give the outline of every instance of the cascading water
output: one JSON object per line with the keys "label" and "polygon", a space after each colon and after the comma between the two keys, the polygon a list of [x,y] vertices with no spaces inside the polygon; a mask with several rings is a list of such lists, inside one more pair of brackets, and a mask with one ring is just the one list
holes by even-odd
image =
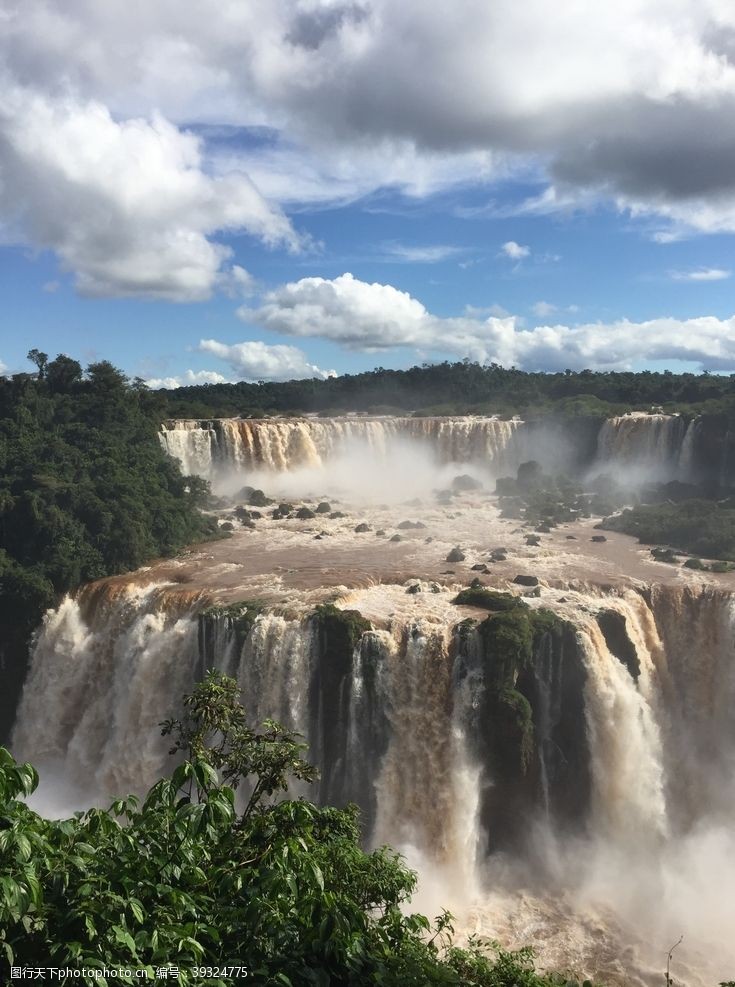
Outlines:
{"label": "cascading water", "polygon": [[160,433],[161,443],[167,452],[179,460],[184,474],[194,473],[213,480],[233,472],[245,474],[260,470],[282,472],[304,467],[321,467],[351,447],[363,447],[379,461],[385,458],[390,446],[397,441],[404,440],[428,448],[440,463],[482,462],[500,472],[513,472],[519,461],[520,449],[516,440],[521,423],[493,418],[356,418],[326,419],[280,419],[258,420],[223,419],[208,421],[171,421],[164,424]]}
{"label": "cascading water", "polygon": [[610,469],[622,472],[632,479],[657,480],[690,479],[695,431],[689,432],[683,419],[674,415],[634,413],[606,420],[601,427],[598,437],[597,457],[593,467],[599,471]]}
{"label": "cascading water", "polygon": [[[735,789],[735,669],[733,653],[735,603],[729,592],[702,585],[566,593],[557,608],[564,621],[537,635],[529,663],[514,672],[512,696],[495,692],[499,657],[486,634],[451,617],[390,618],[387,629],[366,630],[336,665],[325,657],[331,642],[318,617],[289,618],[265,611],[243,631],[228,615],[206,610],[211,599],[170,586],[132,587],[113,581],[90,587],[48,615],[38,637],[13,739],[13,751],[44,769],[51,764],[64,781],[63,808],[76,797],[90,801],[146,787],[166,769],[166,746],[156,728],[211,661],[238,679],[251,718],[273,717],[304,735],[322,772],[318,798],[338,805],[354,799],[363,807],[368,841],[396,845],[436,888],[436,904],[481,898],[484,881],[502,881],[542,831],[552,836],[565,863],[553,876],[583,900],[601,895],[644,922],[653,900],[676,888],[676,902],[663,901],[656,912],[656,935],[667,936],[677,920],[701,936],[734,920],[733,907],[710,887],[700,889],[699,918],[680,904],[694,892],[671,862],[680,852],[693,876],[699,866],[711,879],[725,863],[715,856],[729,847]],[[635,859],[636,873],[607,886],[609,871]],[[514,715],[523,715],[524,703],[531,712],[524,741],[517,740]],[[713,859],[702,864],[700,832]]]}

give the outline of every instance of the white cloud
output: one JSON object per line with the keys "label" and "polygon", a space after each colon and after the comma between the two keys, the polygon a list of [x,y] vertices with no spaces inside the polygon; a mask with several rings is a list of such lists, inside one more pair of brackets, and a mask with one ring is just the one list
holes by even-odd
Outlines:
{"label": "white cloud", "polygon": [[511,240],[504,243],[501,249],[503,254],[511,259],[519,261],[530,256],[530,247],[521,245],[516,242]]}
{"label": "white cloud", "polygon": [[674,271],[670,272],[671,280],[695,282],[708,282],[724,280],[730,278],[733,273],[729,270],[718,268],[701,268],[687,271]]}
{"label": "white cloud", "polygon": [[290,345],[268,345],[259,341],[250,341],[233,344],[226,344],[213,339],[200,340],[199,349],[212,354],[227,362],[239,379],[258,380],[279,380],[313,378],[325,379],[337,375],[334,370],[323,370],[308,362],[302,350]]}
{"label": "white cloud", "polygon": [[151,378],[144,380],[148,387],[152,389],[171,389],[180,387],[221,383],[229,383],[229,379],[214,371],[197,371],[187,370],[183,375],[160,378]]}
{"label": "white cloud", "polygon": [[556,305],[543,301],[537,301],[532,307],[532,311],[538,318],[546,318],[553,314],[557,309]]}
{"label": "white cloud", "polygon": [[[426,351],[448,354],[532,370],[580,369],[584,368],[627,369],[646,361],[685,361],[699,364],[705,369],[735,371],[735,317],[723,320],[708,316],[685,320],[665,317],[636,323],[624,319],[611,323],[590,323],[572,327],[562,324],[525,329],[520,319],[512,316],[481,319],[471,314],[450,318],[434,316],[415,297],[390,285],[363,282],[346,273],[334,279],[306,278],[285,285],[267,294],[259,308],[241,308],[238,315],[246,321],[282,334],[300,337],[324,337],[352,349],[367,351],[407,346]],[[223,355],[232,348],[217,344]]]}
{"label": "white cloud", "polygon": [[412,263],[437,263],[463,253],[463,248],[449,245],[437,245],[415,246],[398,243],[389,243],[384,245],[384,251],[386,259]]}
{"label": "white cloud", "polygon": [[284,214],[267,203],[245,175],[213,178],[203,170],[201,139],[174,126],[158,115],[117,121],[100,102],[49,97],[18,87],[6,88],[0,118],[0,213],[6,220],[5,236],[55,250],[65,267],[74,272],[78,290],[86,296],[142,296],[178,301],[207,299],[225,272],[232,250],[213,239],[218,232],[247,232],[271,246],[282,244],[296,250],[300,241]]}
{"label": "white cloud", "polygon": [[[326,0],[306,3],[295,0],[203,0],[187,5],[168,0],[153,3],[28,0],[3,4],[0,61],[9,73],[3,94],[16,85],[61,105],[71,92],[79,103],[105,106],[120,125],[135,120],[151,121],[154,108],[175,123],[271,127],[281,139],[259,149],[231,147],[214,157],[217,178],[250,175],[262,194],[279,202],[320,202],[355,197],[378,187],[395,186],[420,196],[452,184],[485,181],[509,172],[546,174],[557,196],[547,209],[603,198],[639,215],[657,215],[681,226],[704,231],[735,228],[735,6],[722,0],[631,0],[605,6],[558,0],[550,18],[548,0],[462,0],[457,4],[428,4],[423,0]],[[206,240],[221,227],[212,215],[193,232]]]}

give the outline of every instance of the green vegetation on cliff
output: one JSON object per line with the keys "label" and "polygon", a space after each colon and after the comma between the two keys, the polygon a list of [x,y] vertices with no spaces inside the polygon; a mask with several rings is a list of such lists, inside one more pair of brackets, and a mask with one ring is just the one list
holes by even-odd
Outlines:
{"label": "green vegetation on cliff", "polygon": [[[31,765],[19,765],[0,747],[0,950],[9,966],[87,969],[86,977],[69,977],[59,983],[106,983],[94,974],[107,966],[137,971],[133,983],[158,983],[157,968],[176,967],[181,985],[222,987],[234,983],[302,987],[322,985],[404,987],[550,987],[567,983],[565,978],[535,972],[529,949],[512,954],[474,940],[465,950],[451,945],[451,918],[445,913],[432,923],[421,915],[406,914],[405,905],[416,886],[416,877],[388,847],[367,853],[361,849],[356,808],[320,808],[304,799],[273,802],[269,796],[285,794],[290,777],[309,783],[316,773],[304,760],[298,736],[269,721],[258,731],[247,725],[235,681],[213,673],[185,700],[186,717],[163,724],[182,760],[171,776],[156,783],[141,802],[131,796],[64,821],[45,820],[27,807],[24,800],[38,781]],[[246,976],[193,971],[225,963],[243,965]],[[242,809],[234,794],[241,784],[248,792]]]}
{"label": "green vegetation on cliff", "polygon": [[[216,526],[199,511],[207,496],[207,485],[198,478],[183,478],[176,462],[163,453],[157,435],[156,399],[136,383],[132,384],[108,362],[92,363],[85,373],[77,362],[62,355],[49,362],[44,354],[31,351],[39,373],[0,379],[0,604],[1,650],[6,668],[20,664],[29,634],[57,597],[87,581],[136,568],[153,557],[173,554],[190,542],[216,535]],[[12,709],[11,704],[0,712],[0,728]]]}
{"label": "green vegetation on cliff", "polygon": [[622,511],[619,515],[606,518],[602,524],[603,528],[636,536],[645,544],[669,545],[698,557],[735,561],[735,500],[731,499],[720,502],[702,499],[691,499],[676,503],[646,504]]}

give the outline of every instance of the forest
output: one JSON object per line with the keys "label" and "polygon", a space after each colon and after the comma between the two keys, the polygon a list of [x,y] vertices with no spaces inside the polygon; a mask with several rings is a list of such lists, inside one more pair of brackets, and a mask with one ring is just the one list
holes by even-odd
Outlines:
{"label": "forest", "polygon": [[54,360],[35,350],[30,353],[38,372],[0,379],[0,623],[3,628],[0,656],[6,684],[0,703],[0,724],[6,727],[13,710],[24,667],[28,637],[59,596],[88,581],[134,569],[154,557],[174,554],[187,544],[217,535],[216,524],[199,510],[208,495],[207,483],[195,477],[183,478],[177,464],[162,451],[157,436],[157,399],[105,361],[91,364],[84,373],[79,362],[61,354]]}
{"label": "forest", "polygon": [[466,413],[539,416],[555,412],[567,416],[587,415],[602,418],[629,410],[651,411],[652,406],[688,414],[726,414],[735,418],[735,376],[683,373],[566,371],[562,373],[530,373],[493,364],[485,366],[467,361],[426,364],[405,370],[393,370],[380,367],[368,372],[331,378],[277,382],[218,384],[184,387],[157,394],[162,417],[204,418],[280,414],[360,412],[375,413],[461,414]]}

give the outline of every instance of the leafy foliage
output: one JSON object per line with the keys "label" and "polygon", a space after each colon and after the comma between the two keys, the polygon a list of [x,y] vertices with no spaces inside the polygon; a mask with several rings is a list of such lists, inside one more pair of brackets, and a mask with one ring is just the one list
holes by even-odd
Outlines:
{"label": "leafy foliage", "polygon": [[624,510],[621,514],[607,518],[603,524],[604,528],[637,536],[642,543],[670,545],[699,557],[735,561],[735,501],[731,499],[720,502],[702,499],[691,499],[677,503],[647,504]]}
{"label": "leafy foliage", "polygon": [[[106,965],[144,970],[152,981],[157,966],[175,964],[182,984],[225,985],[232,979],[191,972],[196,968],[236,960],[248,969],[247,984],[419,987],[450,985],[469,987],[551,987],[566,980],[536,973],[528,949],[513,954],[472,941],[466,950],[451,945],[452,921],[445,912],[433,925],[422,915],[406,915],[402,909],[415,887],[416,877],[387,847],[367,854],[360,848],[357,809],[318,808],[305,800],[271,801],[292,775],[308,781],[315,773],[301,758],[303,747],[295,735],[270,722],[260,734],[246,725],[234,681],[212,672],[185,701],[185,719],[166,721],[163,732],[173,735],[175,752],[187,756],[170,777],[158,782],[141,802],[133,797],[116,800],[108,810],[92,809],[65,821],[45,821],[23,802],[39,781],[32,766],[18,764],[0,748],[0,946],[10,964],[101,969]],[[240,811],[235,790],[240,785],[251,793]],[[86,983],[106,983],[105,978],[88,975]]]}
{"label": "leafy foliage", "polygon": [[29,355],[38,368],[38,375],[20,374],[10,379],[0,378],[0,624],[8,630],[2,646],[7,664],[22,664],[27,638],[58,594],[74,589],[83,582],[133,569],[155,556],[173,554],[186,544],[216,534],[216,526],[199,511],[208,496],[206,484],[197,477],[183,478],[177,463],[163,452],[158,441],[155,401],[145,390],[132,384],[107,361],[90,365],[85,376],[79,363],[61,355],[49,363],[47,355],[32,350]]}

